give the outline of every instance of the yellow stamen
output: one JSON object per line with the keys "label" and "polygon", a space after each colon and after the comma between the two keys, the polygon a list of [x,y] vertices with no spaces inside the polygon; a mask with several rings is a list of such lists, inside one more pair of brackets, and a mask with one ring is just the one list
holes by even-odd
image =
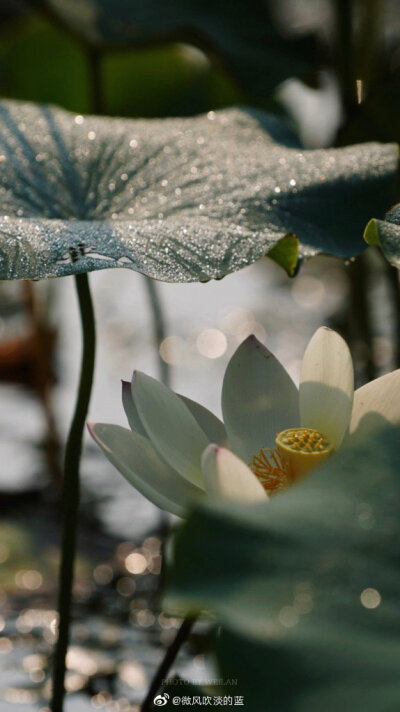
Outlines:
{"label": "yellow stamen", "polygon": [[280,432],[276,438],[276,448],[272,449],[263,448],[252,459],[250,467],[263,486],[269,494],[285,488],[295,480],[302,477],[324,461],[333,453],[333,447],[330,440],[314,429],[306,428],[295,428]]}
{"label": "yellow stamen", "polygon": [[261,449],[258,454],[254,456],[250,464],[250,468],[258,478],[266,491],[270,494],[286,487],[290,484],[290,474],[287,464],[276,449]]}

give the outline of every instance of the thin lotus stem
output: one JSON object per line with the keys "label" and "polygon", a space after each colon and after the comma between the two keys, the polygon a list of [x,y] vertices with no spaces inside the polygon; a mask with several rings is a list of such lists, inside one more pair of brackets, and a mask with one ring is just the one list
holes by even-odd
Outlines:
{"label": "thin lotus stem", "polygon": [[75,276],[76,287],[80,312],[83,342],[79,387],[75,410],[66,446],[63,487],[63,524],[60,573],[59,580],[58,611],[59,615],[58,634],[54,660],[53,683],[53,693],[51,707],[52,712],[62,712],[65,692],[64,680],[65,676],[66,659],[69,637],[76,542],[77,525],[80,494],[80,479],[79,475],[83,433],[92,388],[95,354],[95,329],[94,312],[87,273]]}
{"label": "thin lotus stem", "polygon": [[92,112],[96,114],[101,115],[105,113],[104,98],[102,78],[102,51],[95,47],[91,46],[87,48],[87,57],[89,72],[91,98],[90,103]]}
{"label": "thin lotus stem", "polygon": [[357,342],[362,345],[364,366],[366,379],[369,381],[376,379],[377,374],[373,351],[373,329],[370,302],[368,298],[368,271],[367,256],[363,253],[350,265],[350,297],[351,301],[350,312],[350,333],[352,337],[352,345],[354,350],[354,346]]}
{"label": "thin lotus stem", "polygon": [[[166,335],[165,321],[162,304],[156,282],[145,275],[145,284],[152,314],[153,334],[154,345],[157,356],[159,375],[160,380],[168,386],[171,382],[169,365],[163,359],[160,352],[160,346]],[[169,525],[168,518],[165,512],[160,509],[158,532],[160,537],[164,542],[168,531]],[[162,574],[160,578],[160,586],[161,588],[164,571],[165,561],[164,555],[162,558]]]}
{"label": "thin lotus stem", "polygon": [[174,640],[168,649],[152,681],[146,697],[141,708],[141,712],[150,712],[153,706],[153,700],[161,686],[174,662],[181,647],[188,638],[197,618],[196,616],[189,616],[184,619],[181,625]]}
{"label": "thin lotus stem", "polygon": [[[153,279],[145,277],[145,282],[153,318],[153,323],[154,341],[158,360],[160,380],[169,386],[170,380],[170,370],[168,365],[161,357],[159,349],[161,343],[166,336],[165,323],[161,300],[159,296],[157,287]],[[105,113],[106,108],[105,105],[103,88],[101,67],[102,53],[96,48],[90,46],[87,50],[87,58],[90,78],[91,94],[91,106],[93,112],[100,115]]]}
{"label": "thin lotus stem", "polygon": [[357,102],[356,79],[355,74],[354,59],[353,12],[353,0],[334,0],[333,7],[335,17],[336,33],[337,37],[336,46],[336,67],[341,93],[343,106],[348,116]]}
{"label": "thin lotus stem", "polygon": [[[359,6],[361,16],[359,22],[359,27],[357,39],[357,71],[358,77],[364,82],[368,91],[368,85],[373,75],[379,50],[385,6],[385,0],[368,0]],[[359,100],[364,98],[361,96]]]}
{"label": "thin lotus stem", "polygon": [[395,267],[391,265],[384,258],[384,267],[389,288],[390,288],[392,305],[394,316],[393,323],[394,321],[394,330],[393,341],[394,351],[393,360],[396,368],[400,368],[400,291],[399,270]]}
{"label": "thin lotus stem", "polygon": [[170,371],[169,366],[162,358],[160,352],[160,346],[166,335],[165,320],[162,306],[162,302],[159,295],[157,286],[154,280],[148,277],[145,277],[145,282],[151,308],[153,319],[153,326],[154,342],[158,358],[159,372],[160,380],[167,385],[170,385]]}
{"label": "thin lotus stem", "polygon": [[[170,371],[169,366],[161,357],[159,348],[166,335],[165,322],[161,301],[155,281],[149,277],[145,277],[145,282],[153,318],[153,322],[154,342],[158,359],[159,375],[161,381],[168,385],[170,384]],[[94,47],[87,47],[87,59],[90,79],[91,97],[91,107],[93,112],[100,115],[104,114],[106,110],[102,77],[102,51]]]}

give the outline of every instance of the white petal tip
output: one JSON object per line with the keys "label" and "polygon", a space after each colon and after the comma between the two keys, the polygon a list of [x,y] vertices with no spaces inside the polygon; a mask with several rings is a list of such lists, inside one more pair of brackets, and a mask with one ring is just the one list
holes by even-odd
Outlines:
{"label": "white petal tip", "polygon": [[268,495],[254,474],[245,463],[228,449],[214,445],[209,445],[202,455],[202,470],[206,491],[208,496],[245,502],[253,502],[268,499]]}

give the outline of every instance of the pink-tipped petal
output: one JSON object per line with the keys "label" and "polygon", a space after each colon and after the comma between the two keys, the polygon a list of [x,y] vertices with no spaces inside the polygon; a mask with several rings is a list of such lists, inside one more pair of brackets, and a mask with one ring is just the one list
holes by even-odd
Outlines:
{"label": "pink-tipped petal", "polygon": [[213,498],[220,498],[245,502],[265,501],[268,496],[258,479],[246,464],[229,450],[211,444],[203,453],[202,462],[203,481],[207,495]]}

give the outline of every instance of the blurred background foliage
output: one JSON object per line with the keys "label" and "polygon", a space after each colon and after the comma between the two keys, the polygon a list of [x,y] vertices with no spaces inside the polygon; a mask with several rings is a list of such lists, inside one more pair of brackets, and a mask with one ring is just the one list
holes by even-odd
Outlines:
{"label": "blurred background foliage", "polygon": [[[221,19],[227,7],[222,0],[208,7],[208,3],[192,3],[196,12],[204,4],[209,14],[203,22],[204,33],[194,34],[190,27],[171,31],[176,16],[168,17],[171,3],[165,2],[166,29],[163,35],[163,2],[153,3],[153,15],[148,11],[140,38],[140,15],[138,15],[139,37],[126,46],[85,43],[85,28],[65,20],[64,15],[73,14],[75,3],[58,3],[64,10],[57,14],[55,0],[3,0],[0,17],[0,92],[2,96],[60,105],[73,111],[90,112],[93,106],[92,65],[96,61],[100,75],[102,107],[110,115],[153,117],[190,115],[239,103],[248,103],[282,113],[283,107],[274,90],[280,85],[278,97],[282,98],[282,81],[297,74],[313,91],[326,87],[327,75],[330,92],[341,106],[342,120],[337,141],[342,144],[371,140],[391,141],[399,138],[400,99],[399,90],[400,54],[398,43],[400,20],[397,0],[323,0],[270,2],[234,3],[233,8],[238,17],[224,28]],[[101,25],[113,12],[113,8],[122,6],[127,14],[135,14],[123,0],[103,6],[100,2],[86,0],[81,5],[99,6],[105,17],[97,22]],[[228,59],[236,54],[240,60],[246,47],[250,56],[257,49],[258,73],[269,77],[263,81],[254,79],[256,60],[240,62],[240,70]],[[245,32],[240,46],[240,18],[243,26],[260,24],[263,19],[272,23],[268,30],[253,37]],[[302,107],[294,107],[292,120],[301,115]],[[153,35],[148,25],[155,16],[157,20]],[[263,44],[269,41],[269,52],[263,50]],[[264,7],[265,18],[257,17]],[[224,49],[228,62],[222,59]],[[287,63],[282,62],[286,51]],[[179,37],[180,43],[170,40]]]}
{"label": "blurred background foliage", "polygon": [[[211,4],[195,2],[194,7],[205,5],[208,11],[203,34],[179,28],[174,32],[168,29],[175,20],[174,12],[169,18],[170,3],[166,3],[167,28],[163,35],[162,2],[151,3],[144,23],[143,38],[131,39],[132,46],[119,47],[115,42],[108,46],[85,42],[85,28],[65,20],[64,15],[79,8],[79,3],[57,3],[64,11],[57,14],[55,0],[3,0],[0,18],[0,92],[2,96],[58,104],[70,110],[84,113],[93,110],[93,85],[91,72],[95,61],[101,87],[100,107],[110,115],[153,117],[190,115],[239,103],[249,103],[279,113],[291,113],[290,120],[304,122],[304,105],[325,97],[326,102],[336,104],[337,121],[332,138],[336,143],[345,144],[369,140],[391,141],[399,139],[400,99],[399,90],[400,54],[398,46],[400,23],[397,0],[324,0],[268,2],[232,5],[238,18],[223,27],[224,0]],[[288,88],[281,83],[296,74],[306,83],[300,95],[291,87],[291,98],[287,101]],[[135,14],[123,0],[103,6],[86,0],[81,5],[97,5],[111,16],[114,7],[123,7],[126,14]],[[253,25],[261,25],[261,7],[270,26],[267,31],[254,34]],[[245,28],[250,22],[254,35],[240,37],[240,18]],[[321,127],[315,126],[313,136],[306,132],[311,144],[317,142]],[[152,16],[157,18],[153,36],[150,30]],[[252,60],[247,63],[243,60],[246,47]],[[257,59],[261,78],[254,77]],[[236,66],[230,60],[235,54],[235,41],[237,52]],[[330,137],[325,135],[319,142],[328,143]],[[255,21],[249,22],[256,9]],[[265,44],[269,41],[269,51],[265,51]]]}
{"label": "blurred background foliage", "polygon": [[[101,59],[103,78],[104,103],[110,115],[155,117],[173,115],[189,115],[205,111],[212,107],[220,107],[241,101],[245,98],[221,68],[213,68],[202,53],[191,47],[172,44],[160,47],[144,48],[134,52],[114,50]],[[66,30],[55,26],[45,14],[27,9],[15,17],[3,19],[1,28],[0,63],[1,71],[0,88],[3,96],[40,102],[56,103],[70,110],[83,113],[91,111],[90,51]]]}

